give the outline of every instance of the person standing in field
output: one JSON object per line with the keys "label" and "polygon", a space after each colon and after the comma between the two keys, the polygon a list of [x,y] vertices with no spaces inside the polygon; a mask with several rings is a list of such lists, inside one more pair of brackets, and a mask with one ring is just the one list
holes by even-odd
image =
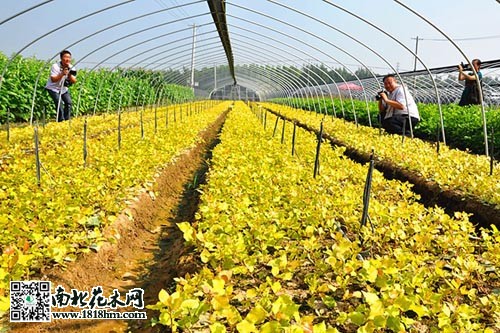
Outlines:
{"label": "person standing in field", "polygon": [[[458,81],[465,81],[465,86],[458,104],[459,106],[476,105],[481,105],[480,90],[474,72],[465,73],[461,63],[458,67],[459,72]],[[480,72],[481,62],[479,59],[472,60],[472,64],[476,72],[480,82],[482,81],[482,73]]]}
{"label": "person standing in field", "polygon": [[45,87],[55,104],[58,122],[66,120],[69,120],[72,108],[72,102],[70,92],[68,87],[76,82],[76,71],[71,64],[71,53],[67,50],[63,50],[60,54],[60,61],[52,65],[49,78]]}

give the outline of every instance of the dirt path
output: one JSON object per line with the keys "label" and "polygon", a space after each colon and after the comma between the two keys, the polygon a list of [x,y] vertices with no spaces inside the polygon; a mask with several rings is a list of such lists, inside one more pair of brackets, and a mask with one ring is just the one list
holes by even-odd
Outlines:
{"label": "dirt path", "polygon": [[[228,112],[219,117],[212,125],[200,134],[204,141],[184,153],[173,163],[165,168],[156,180],[154,187],[155,196],[151,191],[144,192],[129,209],[133,217],[132,221],[126,214],[122,214],[113,225],[104,231],[109,235],[120,233],[120,240],[115,244],[106,244],[99,252],[81,256],[64,270],[56,267],[42,272],[43,276],[30,279],[50,280],[53,286],[62,285],[68,293],[71,288],[90,292],[93,286],[102,286],[106,297],[117,287],[123,299],[126,291],[132,288],[144,288],[144,304],[152,304],[157,302],[158,293],[162,288],[167,289],[172,286],[174,278],[197,270],[197,261],[190,254],[190,249],[185,247],[182,233],[176,226],[177,222],[193,220],[199,201],[198,185],[203,182],[208,168],[207,160],[211,157],[211,151],[218,142],[218,136]],[[18,333],[31,332],[151,332],[160,330],[151,328],[151,320],[155,314],[145,308],[149,319],[132,321],[118,320],[54,320],[50,323],[24,324],[12,324],[12,331]],[[67,307],[61,311],[79,311]],[[133,308],[126,308],[125,311],[137,311]]]}

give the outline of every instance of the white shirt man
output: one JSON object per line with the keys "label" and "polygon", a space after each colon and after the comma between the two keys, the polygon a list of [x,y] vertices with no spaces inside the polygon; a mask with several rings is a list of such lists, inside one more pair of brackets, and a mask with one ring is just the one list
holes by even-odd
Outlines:
{"label": "white shirt man", "polygon": [[411,116],[411,126],[414,127],[419,122],[420,118],[417,106],[412,96],[406,87],[397,84],[394,75],[386,75],[383,80],[385,88],[388,94],[384,92],[380,93],[379,106],[379,110],[382,114],[382,126],[388,133],[395,134],[403,134],[403,127],[405,127],[405,132],[409,132],[410,130],[408,119]]}
{"label": "white shirt man", "polygon": [[60,53],[60,62],[56,63],[52,65],[50,74],[45,87],[55,104],[57,116],[57,121],[69,120],[70,114],[71,114],[72,102],[69,90],[65,83],[66,81],[70,84],[76,83],[76,72],[74,72],[74,68],[71,64],[71,53],[67,50],[65,50]]}

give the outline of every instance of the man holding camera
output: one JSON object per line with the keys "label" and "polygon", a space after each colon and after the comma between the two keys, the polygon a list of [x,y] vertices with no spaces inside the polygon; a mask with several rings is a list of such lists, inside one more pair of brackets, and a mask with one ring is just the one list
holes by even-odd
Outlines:
{"label": "man holding camera", "polygon": [[49,78],[45,87],[55,104],[56,108],[58,122],[68,120],[71,114],[72,102],[68,87],[72,84],[76,83],[76,71],[71,64],[71,53],[67,50],[63,50],[60,54],[60,62],[52,64]]}
{"label": "man holding camera", "polygon": [[[417,106],[413,98],[407,89],[401,85],[397,84],[396,78],[393,74],[384,75],[383,81],[385,90],[378,93],[377,97],[382,127],[389,133],[394,134],[406,134],[410,132],[410,119],[412,128],[419,122],[420,118]],[[402,133],[404,128],[406,133]]]}

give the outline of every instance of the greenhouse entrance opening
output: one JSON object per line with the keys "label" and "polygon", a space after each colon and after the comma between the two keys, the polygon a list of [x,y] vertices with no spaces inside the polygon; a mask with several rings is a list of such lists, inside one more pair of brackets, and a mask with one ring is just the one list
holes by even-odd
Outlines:
{"label": "greenhouse entrance opening", "polygon": [[256,101],[260,101],[258,93],[252,89],[238,84],[233,85],[226,85],[222,87],[216,89],[212,91],[209,98],[213,100],[237,100]]}

